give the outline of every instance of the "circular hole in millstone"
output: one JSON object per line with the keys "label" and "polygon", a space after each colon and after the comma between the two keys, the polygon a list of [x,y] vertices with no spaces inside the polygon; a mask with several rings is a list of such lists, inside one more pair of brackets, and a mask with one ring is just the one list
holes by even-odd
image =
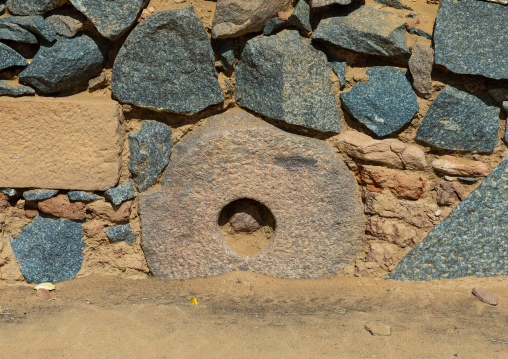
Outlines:
{"label": "circular hole in millstone", "polygon": [[243,255],[251,255],[255,254],[268,245],[275,229],[275,219],[269,208],[261,203],[251,199],[239,199],[225,206],[220,213],[218,222],[224,237],[231,248],[236,252]]}

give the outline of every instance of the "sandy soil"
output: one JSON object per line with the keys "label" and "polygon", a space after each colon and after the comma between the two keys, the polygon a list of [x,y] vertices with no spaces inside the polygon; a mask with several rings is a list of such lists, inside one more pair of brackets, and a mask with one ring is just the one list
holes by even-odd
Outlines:
{"label": "sandy soil", "polygon": [[[111,276],[83,278],[59,283],[51,301],[37,297],[31,286],[0,286],[0,350],[2,358],[317,358],[508,358],[508,352],[507,320],[508,316],[508,278],[467,278],[453,281],[411,282],[384,281],[379,279],[338,277],[321,280],[292,280],[276,279],[246,272],[237,272],[218,277],[185,281],[127,280]],[[481,286],[499,297],[501,303],[495,307],[480,302],[470,293],[473,286]],[[364,329],[366,321],[383,321],[392,327],[391,336],[374,336]],[[193,297],[197,299],[198,306],[190,304]]]}

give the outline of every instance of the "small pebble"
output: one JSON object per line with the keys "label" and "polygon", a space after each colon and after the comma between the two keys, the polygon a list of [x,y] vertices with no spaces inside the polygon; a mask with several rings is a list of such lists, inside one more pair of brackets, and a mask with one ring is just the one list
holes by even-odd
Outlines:
{"label": "small pebble", "polygon": [[52,297],[49,291],[46,289],[40,288],[42,289],[37,289],[36,294],[36,296],[40,297],[47,300],[52,299]]}
{"label": "small pebble", "polygon": [[390,336],[391,334],[391,326],[381,321],[374,321],[370,322],[365,323],[365,329],[370,332],[373,336]]}
{"label": "small pebble", "polygon": [[474,287],[472,291],[472,294],[476,296],[479,300],[487,304],[494,306],[498,305],[498,298],[486,290],[478,287]]}

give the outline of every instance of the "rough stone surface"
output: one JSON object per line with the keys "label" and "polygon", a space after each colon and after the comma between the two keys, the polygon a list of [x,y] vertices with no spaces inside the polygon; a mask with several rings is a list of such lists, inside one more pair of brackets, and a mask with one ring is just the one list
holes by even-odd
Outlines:
{"label": "rough stone surface", "polygon": [[132,201],[127,201],[118,206],[114,206],[110,203],[102,201],[94,201],[86,206],[87,211],[92,213],[92,216],[97,219],[103,220],[107,220],[116,223],[121,223],[128,222],[130,217],[131,211]]}
{"label": "rough stone surface", "polygon": [[43,283],[44,282],[58,282],[74,278],[81,267],[83,259],[82,252],[85,248],[83,239],[84,233],[79,223],[63,219],[56,220],[44,218],[36,216],[31,225],[25,226],[22,230],[19,236],[15,239],[11,239],[11,244],[16,260],[20,266],[21,271],[27,282]]}
{"label": "rough stone surface", "polygon": [[288,26],[288,22],[277,18],[273,18],[266,24],[263,30],[263,34],[266,36],[271,35],[283,29],[287,26]]}
{"label": "rough stone surface", "polygon": [[117,56],[113,68],[112,83],[113,95],[120,101],[155,110],[165,110],[179,113],[194,114],[209,106],[222,102],[224,98],[219,85],[215,68],[215,56],[204,27],[191,6],[156,12],[137,26],[130,34]]}
{"label": "rough stone surface", "polygon": [[172,147],[172,131],[170,127],[159,122],[155,121],[144,121],[139,132],[131,133],[128,135],[130,152],[129,171],[132,173],[134,182],[139,192],[144,191],[156,183],[157,177],[162,171],[169,161]]}
{"label": "rough stone surface", "polygon": [[32,190],[28,191],[23,192],[23,198],[28,201],[35,201],[48,199],[56,195],[59,191],[57,190]]}
{"label": "rough stone surface", "polygon": [[105,232],[109,239],[116,242],[123,241],[130,245],[134,244],[136,240],[136,235],[129,224],[124,225],[118,225],[113,227],[107,228]]}
{"label": "rough stone surface", "polygon": [[365,72],[369,77],[369,81],[365,83],[358,82],[351,91],[347,92],[341,93],[341,97],[344,108],[356,119],[367,127],[379,136],[385,136],[394,132],[400,129],[411,120],[419,108],[416,96],[411,85],[406,77],[406,72],[401,71],[394,68],[386,67],[372,67]]}
{"label": "rough stone surface", "polygon": [[417,239],[417,235],[415,230],[402,222],[391,219],[381,218],[383,217],[371,217],[366,227],[366,233],[375,237],[381,240],[389,242],[403,248],[414,245]]}
{"label": "rough stone surface", "polygon": [[508,275],[508,267],[505,262],[508,257],[508,237],[505,230],[508,225],[508,218],[505,214],[508,210],[508,193],[505,189],[508,185],[508,159],[504,159],[491,175],[485,179],[479,187],[453,209],[449,215],[434,227],[425,239],[403,258],[395,270],[385,278],[401,280],[421,280],[450,279],[470,276],[481,277],[504,276]]}
{"label": "rough stone surface", "polygon": [[505,50],[508,46],[508,33],[505,28],[508,21],[508,7],[483,1],[471,0],[456,1],[450,0],[442,0],[439,9],[435,24],[434,38],[435,48],[435,63],[444,66],[454,73],[480,75],[496,79],[508,79],[508,57]]}
{"label": "rough stone surface", "polygon": [[27,188],[48,188],[90,190],[106,190],[118,182],[120,168],[120,158],[124,137],[124,129],[119,117],[119,107],[116,102],[109,100],[88,100],[84,101],[64,98],[55,99],[38,97],[29,99],[21,98],[17,99],[0,97],[0,116],[2,123],[2,141],[0,141],[0,168],[9,168],[9,171],[4,171],[0,177],[0,187]]}
{"label": "rough stone surface", "polygon": [[42,45],[30,65],[22,72],[19,75],[20,80],[29,84],[35,87],[44,94],[52,94],[64,91],[69,90],[87,81],[101,72],[103,63],[106,59],[104,52],[103,45],[85,34],[71,39],[61,38],[51,45]]}
{"label": "rough stone surface", "polygon": [[236,99],[240,106],[247,108],[271,118],[281,120],[290,124],[325,132],[341,132],[341,118],[335,98],[331,81],[331,74],[325,55],[303,41],[297,31],[284,30],[278,34],[267,37],[260,36],[249,40],[241,54],[240,59],[235,69],[237,85]]}
{"label": "rough stone surface", "polygon": [[431,74],[434,60],[432,50],[427,46],[418,42],[415,42],[412,49],[411,56],[409,60],[409,70],[413,79],[413,86],[416,92],[420,94],[423,97],[429,99],[432,95],[432,83]]}
{"label": "rough stone surface", "polygon": [[[140,213],[142,228],[142,244],[150,268],[156,277],[172,279],[211,276],[235,270],[247,270],[268,275],[295,278],[315,278],[332,276],[338,272],[357,255],[363,238],[364,222],[360,203],[354,197],[356,185],[348,169],[327,144],[321,141],[284,132],[240,110],[233,110],[224,114],[209,118],[204,125],[192,132],[175,145],[170,162],[164,173],[160,188],[140,194]],[[268,245],[252,256],[243,256],[233,251],[227,244],[218,224],[219,213],[229,203],[244,198],[253,199],[267,206],[276,219],[276,229]]]}
{"label": "rough stone surface", "polygon": [[10,13],[17,15],[41,15],[58,7],[62,5],[67,1],[65,0],[7,0],[6,4],[8,9]]}
{"label": "rough stone surface", "polygon": [[407,10],[414,11],[412,8],[402,3],[398,0],[375,0],[375,2],[383,5],[391,7],[397,9],[403,9]]}
{"label": "rough stone surface", "polygon": [[314,8],[318,8],[336,4],[341,5],[348,5],[352,3],[352,0],[311,0],[311,7]]}
{"label": "rough stone surface", "polygon": [[478,298],[481,301],[485,303],[493,306],[497,306],[499,302],[499,299],[488,291],[482,288],[478,287],[474,287],[472,291],[472,294]]}
{"label": "rough stone surface", "polygon": [[345,77],[346,75],[347,63],[345,59],[340,59],[329,56],[327,56],[329,63],[330,66],[339,79],[340,85],[341,86],[345,86],[346,82]]}
{"label": "rough stone surface", "polygon": [[234,52],[235,48],[235,44],[233,39],[226,39],[218,43],[217,48],[217,52],[222,65],[225,70],[229,70],[233,66],[235,58],[235,54]]}
{"label": "rough stone surface", "polygon": [[438,205],[443,206],[453,206],[459,201],[466,197],[465,192],[461,184],[457,182],[441,181],[437,190],[437,201]]}
{"label": "rough stone surface", "polygon": [[454,176],[477,177],[484,177],[488,176],[491,172],[491,168],[489,164],[480,161],[470,160],[452,156],[446,155],[435,160],[431,163],[433,168],[437,171],[445,174]]}
{"label": "rough stone surface", "polygon": [[17,190],[12,188],[5,188],[7,189],[3,189],[1,192],[5,194],[10,197],[14,197],[17,193]]}
{"label": "rough stone surface", "polygon": [[492,152],[498,141],[499,119],[500,109],[485,97],[460,90],[454,87],[450,86],[440,92],[430,106],[417,132],[416,138],[429,144],[442,149],[468,151]]}
{"label": "rough stone surface", "polygon": [[27,66],[28,64],[27,60],[22,56],[14,50],[8,46],[0,42],[0,71],[13,66]]}
{"label": "rough stone surface", "polygon": [[373,336],[390,336],[391,334],[391,326],[381,321],[370,321],[365,324],[365,329],[370,332]]}
{"label": "rough stone surface", "polygon": [[65,218],[71,220],[75,220],[80,221],[85,219],[85,215],[84,204],[79,202],[77,203],[71,203],[67,196],[62,195],[48,199],[38,202],[38,208],[40,211],[58,218]]}
{"label": "rough stone surface", "polygon": [[135,194],[132,180],[128,180],[128,181],[116,187],[108,189],[105,193],[106,198],[111,201],[115,205],[120,205],[122,202],[133,199],[135,198]]}
{"label": "rough stone surface", "polygon": [[68,196],[71,201],[78,201],[89,202],[102,199],[102,197],[92,194],[90,194],[84,191],[68,191]]}
{"label": "rough stone surface", "polygon": [[69,0],[75,8],[85,15],[95,26],[100,34],[110,40],[115,40],[126,32],[135,22],[142,9],[146,4],[148,0],[127,0],[107,1],[85,0]]}
{"label": "rough stone surface", "polygon": [[0,19],[0,23],[7,23],[14,24],[18,25],[27,30],[39,36],[43,39],[47,41],[52,42],[56,40],[57,36],[51,28],[46,22],[42,16],[10,16]]}
{"label": "rough stone surface", "polygon": [[406,39],[404,35],[406,31],[404,20],[395,15],[364,5],[344,16],[345,15],[340,8],[336,13],[327,18],[323,18],[312,35],[312,39],[329,44],[361,53],[399,58],[407,60],[410,54],[406,44]]}
{"label": "rough stone surface", "polygon": [[18,25],[7,23],[0,23],[0,40],[8,40],[21,43],[32,44],[37,44],[38,42],[36,37],[31,33],[27,30]]}
{"label": "rough stone surface", "polygon": [[0,80],[0,96],[10,96],[15,97],[26,96],[30,96],[35,95],[35,90],[27,86],[20,85],[20,84],[14,81]]}
{"label": "rough stone surface", "polygon": [[425,38],[429,40],[432,40],[432,35],[418,28],[411,28],[408,32],[411,34],[420,36]]}
{"label": "rough stone surface", "polygon": [[311,14],[312,16],[310,5],[304,0],[299,0],[293,12],[288,19],[288,23],[298,28],[307,32],[312,32],[311,19]]}
{"label": "rough stone surface", "polygon": [[46,20],[47,23],[56,34],[69,38],[74,37],[78,32],[83,30],[84,26],[84,22],[86,19],[81,13],[66,11],[66,12],[53,14],[47,17]]}
{"label": "rough stone surface", "polygon": [[247,33],[261,31],[267,22],[272,18],[276,16],[278,12],[286,8],[290,1],[286,0],[218,0],[212,24],[212,37],[218,39],[232,37],[238,37]]}

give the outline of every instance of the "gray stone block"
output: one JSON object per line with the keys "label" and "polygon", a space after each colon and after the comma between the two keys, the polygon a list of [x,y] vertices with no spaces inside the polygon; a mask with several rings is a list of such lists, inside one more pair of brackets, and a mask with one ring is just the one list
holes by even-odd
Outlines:
{"label": "gray stone block", "polygon": [[312,15],[310,5],[304,0],[299,0],[293,12],[288,19],[288,23],[300,29],[308,32],[312,32],[311,19]]}
{"label": "gray stone block", "polygon": [[0,19],[0,23],[7,23],[14,24],[18,25],[27,30],[39,36],[43,39],[47,41],[52,42],[57,39],[55,32],[51,29],[42,16],[35,15],[37,16],[10,16]]}
{"label": "gray stone block", "polygon": [[367,127],[379,136],[385,136],[399,130],[407,123],[411,120],[419,108],[416,96],[406,76],[406,71],[402,71],[391,67],[371,67],[366,73],[369,77],[369,81],[365,83],[358,82],[351,91],[341,93],[341,97],[344,108],[356,119]]}
{"label": "gray stone block", "polygon": [[105,193],[106,198],[111,201],[115,205],[120,205],[122,202],[133,199],[135,198],[135,194],[132,180],[129,179],[128,181],[116,187],[108,189]]}
{"label": "gray stone block", "polygon": [[119,225],[112,227],[106,229],[106,234],[111,241],[117,242],[124,241],[130,245],[134,244],[136,240],[136,235],[129,224],[124,225]]}
{"label": "gray stone block", "polygon": [[411,56],[409,62],[409,70],[413,79],[413,86],[417,93],[418,93],[425,98],[431,98],[433,91],[431,74],[433,67],[433,54],[431,49],[427,46],[416,41],[413,46]]}
{"label": "gray stone block", "polygon": [[442,65],[454,73],[480,75],[495,79],[508,79],[508,58],[507,54],[508,42],[508,32],[506,31],[508,22],[508,7],[498,4],[475,0],[464,0],[460,1],[448,0],[442,0],[439,9],[435,24],[434,38],[435,54],[435,64]]}
{"label": "gray stone block", "polygon": [[211,105],[218,104],[224,100],[217,78],[215,67],[215,56],[204,27],[191,6],[178,9],[156,12],[138,25],[131,33],[120,50],[113,66],[112,83],[113,94],[119,101],[128,103],[141,107],[187,114],[194,114]]}
{"label": "gray stone block", "polygon": [[37,283],[48,282],[56,282],[73,279],[81,267],[83,259],[82,253],[85,248],[83,239],[84,233],[81,227],[81,224],[64,219],[55,220],[36,216],[31,224],[23,228],[19,236],[15,239],[11,239],[11,244],[16,260],[20,266],[21,271],[27,282],[33,282]]}
{"label": "gray stone block", "polygon": [[240,106],[247,108],[271,118],[281,120],[290,124],[325,132],[341,132],[341,119],[331,81],[331,74],[325,54],[303,42],[297,31],[284,30],[278,34],[266,37],[262,36],[256,37],[248,41],[241,54],[240,59],[235,69],[236,83],[236,100]]}
{"label": "gray stone block", "polygon": [[35,90],[27,86],[20,85],[14,82],[4,80],[0,80],[0,96],[10,96],[15,97],[26,96],[30,96],[35,95]]}
{"label": "gray stone block", "polygon": [[59,191],[57,190],[31,190],[23,192],[23,198],[28,201],[36,201],[41,200],[48,199],[56,195]]}
{"label": "gray stone block", "polygon": [[102,197],[92,194],[90,194],[84,191],[68,191],[68,196],[71,201],[78,201],[89,202],[102,199]]}
{"label": "gray stone block", "polygon": [[7,40],[21,43],[32,44],[37,44],[38,42],[36,37],[31,33],[29,31],[18,25],[7,23],[0,23],[0,40]]}
{"label": "gray stone block", "polygon": [[235,58],[235,52],[234,54],[235,47],[235,43],[233,39],[227,39],[223,40],[219,40],[216,48],[218,56],[222,66],[225,70],[229,70],[233,66]]}
{"label": "gray stone block", "polygon": [[438,148],[450,150],[492,152],[498,141],[499,120],[500,110],[489,98],[478,94],[472,94],[454,87],[450,86],[440,92],[429,108],[416,134],[416,138]]}
{"label": "gray stone block", "polygon": [[0,71],[13,66],[22,66],[24,67],[28,65],[28,63],[26,59],[10,47],[0,42]]}
{"label": "gray stone block", "polygon": [[287,21],[284,21],[277,18],[273,18],[266,24],[263,30],[263,34],[266,36],[271,35],[283,29],[289,25]]}
{"label": "gray stone block", "polygon": [[508,276],[508,236],[506,232],[508,221],[506,214],[508,210],[508,159],[505,158],[486,180],[464,200],[456,206],[448,216],[435,226],[425,239],[403,258],[394,271],[385,277],[386,279],[405,280],[435,280],[459,278],[468,276],[481,277]]}
{"label": "gray stone block", "polygon": [[67,0],[7,0],[6,4],[8,9],[10,13],[17,15],[42,15],[64,4]]}
{"label": "gray stone block", "polygon": [[128,167],[133,176],[133,180],[139,192],[144,191],[156,183],[157,177],[162,171],[169,161],[172,147],[172,131],[170,127],[159,122],[155,121],[144,121],[139,132],[132,133],[128,136],[130,152],[130,159]]}

